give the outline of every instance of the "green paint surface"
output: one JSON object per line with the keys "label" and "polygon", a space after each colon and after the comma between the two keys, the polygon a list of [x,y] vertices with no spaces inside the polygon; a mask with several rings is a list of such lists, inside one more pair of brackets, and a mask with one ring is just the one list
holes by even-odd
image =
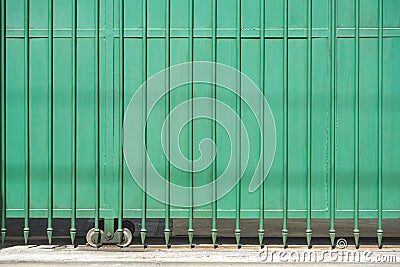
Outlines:
{"label": "green paint surface", "polygon": [[[312,33],[308,32],[307,0],[288,0],[287,52],[284,37],[284,1],[267,0],[261,5],[260,0],[229,1],[195,0],[191,6],[188,1],[174,0],[126,0],[124,4],[124,43],[121,47],[119,20],[121,13],[118,1],[102,0],[99,7],[100,19],[99,55],[95,55],[94,7],[96,1],[77,1],[76,88],[73,88],[72,29],[73,12],[71,1],[53,0],[53,104],[49,103],[47,0],[29,0],[29,48],[24,43],[24,0],[1,0],[6,22],[2,26],[2,85],[1,89],[2,147],[3,217],[26,217],[25,199],[29,201],[29,217],[39,218],[48,216],[49,148],[49,111],[53,117],[53,217],[70,219],[75,195],[77,217],[95,217],[95,202],[99,203],[100,218],[117,218],[121,197],[124,218],[143,218],[142,207],[146,207],[144,218],[164,218],[167,206],[149,196],[144,197],[142,190],[133,180],[122,158],[122,110],[126,109],[131,98],[142,83],[145,76],[149,77],[165,68],[168,55],[170,65],[186,62],[191,58],[195,61],[212,61],[214,48],[216,61],[234,67],[239,61],[241,71],[252,79],[265,94],[275,118],[277,138],[275,159],[264,185],[254,193],[247,190],[256,164],[261,142],[252,111],[242,103],[240,113],[247,127],[253,154],[241,183],[239,200],[235,188],[217,202],[217,218],[258,218],[261,203],[265,218],[283,218],[284,198],[288,197],[288,218],[306,218],[310,200],[312,218],[331,218],[330,207],[334,207],[335,218],[353,219],[355,203],[359,201],[359,218],[377,218],[380,211],[385,218],[400,218],[400,89],[400,0],[383,0],[383,14],[379,14],[379,0],[360,1],[359,40],[355,33],[355,0],[336,0],[336,28],[331,26],[331,0],[312,0]],[[193,186],[212,182],[215,165],[217,176],[224,172],[230,156],[229,138],[223,128],[209,120],[198,119],[185,126],[178,138],[182,154],[189,158],[200,158],[199,144],[202,139],[215,137],[218,149],[215,164],[193,175]],[[152,162],[142,162],[143,174],[152,163],[161,174],[169,173],[171,182],[186,186],[190,184],[191,175],[168,163],[161,147],[160,130],[168,112],[168,102],[171,110],[182,102],[190,99],[189,84],[173,91],[156,105],[147,128],[147,146]],[[236,96],[217,86],[217,98],[239,112]],[[214,86],[205,84],[194,84],[193,97],[212,97]],[[194,218],[212,218],[212,203],[192,209]],[[189,209],[170,206],[170,218],[190,218]],[[241,3],[240,53],[237,52],[237,2]],[[355,162],[357,152],[359,163],[359,200],[355,199]],[[216,42],[213,48],[212,6],[216,3]],[[24,80],[24,58],[29,60],[29,81],[27,89]],[[94,76],[96,71],[95,56],[99,62],[99,88],[95,88]],[[379,172],[382,173],[382,209],[379,204]],[[359,77],[359,104],[357,108],[355,81]],[[261,100],[253,98],[256,112],[261,112]],[[76,136],[73,132],[73,107],[76,106]],[[147,17],[147,34],[143,43],[143,19]],[[124,88],[120,86],[122,54],[123,58]],[[356,123],[358,127],[359,152],[355,150]],[[123,176],[122,196],[117,192],[122,172]],[[76,180],[76,195],[70,183],[74,173]],[[381,17],[384,29],[379,39],[379,21]],[[308,56],[311,56],[311,74],[307,72]],[[287,73],[287,93],[284,89],[285,65]],[[331,57],[331,44],[335,43],[335,58]],[[286,197],[283,189],[285,177],[288,181]],[[380,63],[382,67],[382,84],[379,88]],[[260,28],[265,28],[264,39],[260,40]],[[232,161],[239,167],[237,155],[232,155]],[[331,43],[331,33],[336,29],[336,39]],[[191,38],[189,25],[192,20],[194,29]],[[147,14],[142,14],[143,6],[147,1]],[[310,193],[307,186],[309,172],[311,179]],[[382,125],[380,143],[378,130],[380,121]],[[307,147],[308,133],[311,141],[310,152]],[[311,82],[309,103],[307,81]],[[145,122],[139,121],[137,127],[145,128]],[[307,54],[310,34],[311,55]],[[184,118],[190,120],[189,107],[186,103],[188,111]],[[29,191],[23,190],[28,177]],[[209,112],[212,117],[212,106],[204,106]],[[287,111],[283,102],[285,94],[287,98]],[[239,139],[237,131],[230,138]],[[331,177],[333,156],[335,169]],[[232,178],[237,179],[237,172],[232,172]],[[288,57],[286,66],[284,60],[285,51]],[[188,10],[193,5],[193,17]],[[170,28],[165,28],[168,16]],[[335,71],[330,71],[334,59]],[[168,2],[170,14],[165,12]],[[72,154],[76,144],[76,157]],[[382,163],[378,162],[382,150]],[[333,193],[331,180],[336,187]],[[99,188],[94,187],[99,178]],[[307,116],[309,107],[311,122]],[[360,62],[355,61],[356,52]],[[217,112],[216,118],[224,115]],[[265,5],[265,12],[259,11]],[[284,170],[287,165],[287,178]]]}

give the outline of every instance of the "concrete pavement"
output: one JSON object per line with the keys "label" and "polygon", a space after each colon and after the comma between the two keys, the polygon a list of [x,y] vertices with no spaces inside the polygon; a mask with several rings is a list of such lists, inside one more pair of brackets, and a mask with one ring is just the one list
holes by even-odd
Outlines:
{"label": "concrete pavement", "polygon": [[379,250],[374,246],[364,248],[357,250],[350,248],[332,250],[327,246],[317,246],[310,250],[302,246],[294,246],[288,249],[284,249],[280,246],[270,246],[261,250],[256,246],[244,246],[240,249],[232,245],[221,246],[216,249],[206,245],[198,246],[193,249],[187,246],[178,246],[168,249],[163,246],[151,246],[146,249],[137,245],[126,248],[119,248],[115,246],[104,246],[98,249],[82,245],[77,247],[67,246],[30,245],[26,246],[13,246],[0,249],[0,264],[24,266],[55,266],[62,265],[81,266],[85,265],[96,266],[102,265],[117,266],[212,266],[241,266],[245,265],[258,266],[281,266],[289,264],[304,266],[313,266],[323,264],[331,266],[338,266],[346,263],[346,266],[359,266],[364,263],[370,266],[380,266],[387,265],[400,266],[400,247],[390,247]]}

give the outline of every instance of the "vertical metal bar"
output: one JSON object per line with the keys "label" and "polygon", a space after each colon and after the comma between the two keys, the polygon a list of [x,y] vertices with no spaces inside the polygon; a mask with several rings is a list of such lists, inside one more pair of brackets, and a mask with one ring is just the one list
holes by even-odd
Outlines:
{"label": "vertical metal bar", "polygon": [[30,117],[29,106],[29,0],[25,0],[24,3],[24,104],[25,136],[24,140],[25,144],[25,174],[24,197],[24,225],[23,232],[25,244],[27,244],[28,240],[29,232],[29,206],[30,202],[29,198],[30,172],[30,123],[29,115]]}
{"label": "vertical metal bar", "polygon": [[330,86],[331,90],[330,101],[330,117],[331,115],[330,124],[330,189],[329,203],[330,217],[330,231],[329,229],[330,236],[331,246],[334,247],[335,235],[335,203],[336,199],[335,196],[336,192],[335,188],[336,184],[336,142],[336,75],[336,26],[336,0],[331,0],[331,11],[330,33],[331,65],[331,69]]}
{"label": "vertical metal bar", "polygon": [[[120,105],[121,105],[120,110],[120,118],[119,129],[122,131],[122,129],[124,114],[124,61],[124,29],[125,31],[124,22],[124,0],[120,0],[120,14],[119,19],[120,17],[119,26],[119,57],[120,61],[119,72]],[[123,209],[123,193],[124,171],[124,162],[123,155],[122,142],[121,141],[120,160],[120,170],[118,184],[118,224],[117,229],[118,239],[121,243],[123,237],[122,233]],[[120,137],[122,141],[122,132],[121,133]]]}
{"label": "vertical metal bar", "polygon": [[[216,91],[217,93],[216,82],[216,73],[217,51],[217,40],[216,36],[217,32],[217,0],[213,0],[212,3],[212,62],[214,62],[214,67],[212,75],[213,75],[213,89],[212,96],[214,100],[213,107],[213,118],[217,119],[216,118],[216,102],[217,96]],[[216,248],[217,232],[217,187],[216,183],[217,177],[217,161],[214,156],[215,160],[213,165],[212,174],[212,178],[213,182],[212,189],[212,197],[214,201],[212,203],[212,227],[211,231],[212,241],[215,249]],[[214,121],[213,126],[212,133],[212,137],[215,143],[217,142],[216,137],[216,121]]]}
{"label": "vertical metal bar", "polygon": [[[167,94],[166,105],[166,116],[170,111],[170,95],[169,91],[170,83],[170,73],[169,69],[170,65],[170,0],[166,0],[166,24],[165,29],[166,33],[165,44],[165,64],[167,69],[166,76],[166,90]],[[165,217],[165,226],[164,233],[166,245],[169,247],[170,246],[169,242],[171,229],[169,228],[170,216],[170,163],[167,159],[165,168],[166,174],[166,179],[168,182],[166,188],[166,194]],[[168,116],[167,121],[167,140],[165,140],[168,145],[167,151],[168,155],[168,159],[170,159],[170,120]]]}
{"label": "vertical metal bar", "polygon": [[359,16],[360,12],[359,5],[359,0],[355,0],[355,60],[355,82],[354,86],[355,90],[355,109],[354,142],[354,182],[354,228],[353,232],[355,241],[355,247],[358,248],[359,246],[359,46],[360,42],[359,37]]}
{"label": "vertical metal bar", "polygon": [[307,33],[308,33],[307,38],[307,197],[306,204],[307,208],[306,223],[306,234],[307,244],[310,249],[311,247],[311,239],[312,235],[311,222],[312,213],[311,198],[311,190],[312,168],[312,134],[311,130],[312,120],[312,115],[311,111],[312,107],[312,0],[308,0],[307,7],[308,7],[307,14],[307,24],[308,28]]}
{"label": "vertical metal bar", "polygon": [[93,243],[99,243],[100,239],[100,235],[99,222],[100,212],[99,208],[100,204],[100,155],[100,137],[99,124],[100,120],[99,93],[100,90],[99,85],[99,22],[100,24],[99,4],[100,0],[94,0],[94,28],[95,32],[94,39],[94,91],[95,89],[94,96],[95,117],[94,124],[95,142],[94,146],[95,172],[95,232],[93,240],[96,241]]}
{"label": "vertical metal bar", "polygon": [[[265,90],[265,47],[265,0],[260,0],[260,84],[264,97],[266,93]],[[263,246],[264,232],[264,184],[263,182],[259,189],[259,206],[260,204],[259,211],[259,229],[258,231],[259,243],[261,247]],[[265,134],[264,127],[264,101],[260,101],[262,102],[261,110],[262,122],[262,133],[263,139]],[[262,153],[261,164],[262,162],[260,180],[262,182],[264,179],[264,153]],[[264,139],[260,140],[262,149],[264,149]]]}
{"label": "vertical metal bar", "polygon": [[4,242],[6,231],[6,103],[5,99],[6,95],[6,32],[6,21],[5,17],[6,13],[5,11],[6,5],[6,0],[1,0],[1,56],[1,95],[1,235],[2,245]]}
{"label": "vertical metal bar", "polygon": [[[145,129],[144,135],[145,142],[145,146],[142,152],[143,159],[142,180],[143,185],[142,196],[142,200],[141,223],[142,223],[140,232],[142,244],[145,246],[146,232],[147,234],[146,225],[147,196],[146,190],[147,188],[147,174],[146,170],[147,166],[146,159],[147,135],[147,129]],[[144,83],[147,79],[147,0],[143,0],[142,5],[142,14],[143,18],[142,31],[142,80]],[[142,96],[142,103],[144,108],[143,117],[142,119],[144,127],[146,127],[147,111],[147,86],[145,85],[144,92]]]}
{"label": "vertical metal bar", "polygon": [[48,101],[49,106],[48,111],[49,119],[48,136],[49,140],[48,155],[48,220],[47,233],[49,245],[51,245],[52,241],[53,227],[52,229],[53,206],[53,0],[49,0],[48,3],[48,83],[49,97]]}
{"label": "vertical metal bar", "polygon": [[383,126],[382,110],[383,104],[383,50],[383,0],[379,0],[379,6],[378,10],[379,14],[378,49],[378,112],[378,227],[377,231],[378,245],[381,249],[382,245],[383,229],[382,230],[383,208],[383,198],[382,194],[383,172],[382,166],[383,154],[383,134],[382,136]]}
{"label": "vertical metal bar", "polygon": [[[239,148],[237,154],[237,176],[238,182],[236,186],[236,221],[235,234],[237,245],[240,246],[240,236],[241,232],[240,227],[240,220],[241,198],[241,180],[240,182],[241,174],[241,131],[240,124],[238,121],[236,127],[237,127],[238,139]],[[241,72],[241,0],[237,0],[236,5],[236,23],[237,21],[236,30],[236,69]],[[237,112],[239,113],[239,117],[241,118],[241,98],[240,100],[241,92],[241,78],[239,74],[236,78],[239,91],[239,98],[237,98],[236,103]]]}
{"label": "vertical metal bar", "polygon": [[71,226],[70,230],[71,242],[73,246],[75,242],[76,232],[75,224],[76,220],[76,164],[77,156],[76,158],[77,128],[77,93],[76,95],[77,87],[77,34],[77,0],[72,0],[72,86],[71,90],[72,108],[72,127],[71,131],[72,141],[72,150],[71,157],[72,166],[71,189]]}
{"label": "vertical metal bar", "polygon": [[[189,243],[192,247],[193,241],[193,237],[194,233],[193,224],[193,182],[194,176],[193,161],[194,157],[193,152],[193,131],[194,127],[193,122],[193,102],[189,108],[189,119],[190,119],[188,140],[190,140],[189,150],[190,160],[191,160],[190,164],[190,168],[191,172],[190,171],[189,186],[189,218],[188,233]],[[193,98],[193,39],[193,26],[194,22],[193,3],[194,0],[189,0],[189,52],[188,54],[189,60],[192,64],[189,72],[189,79],[190,83],[189,98],[191,101]]]}
{"label": "vertical metal bar", "polygon": [[284,16],[283,14],[284,21],[284,25],[283,52],[284,56],[283,73],[284,97],[283,102],[284,102],[283,113],[283,138],[284,136],[283,145],[283,207],[283,221],[282,234],[283,244],[285,248],[287,245],[287,240],[288,232],[287,228],[288,208],[288,0],[284,0]]}

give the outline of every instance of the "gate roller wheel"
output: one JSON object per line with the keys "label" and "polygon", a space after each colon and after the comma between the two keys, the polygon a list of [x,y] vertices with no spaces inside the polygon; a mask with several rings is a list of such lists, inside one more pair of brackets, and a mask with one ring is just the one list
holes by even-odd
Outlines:
{"label": "gate roller wheel", "polygon": [[117,244],[120,247],[126,247],[130,245],[132,241],[133,236],[131,231],[127,228],[123,228],[122,231],[123,236],[121,242]]}
{"label": "gate roller wheel", "polygon": [[93,238],[95,233],[95,228],[91,228],[87,233],[86,238],[87,243],[92,247],[98,247],[102,245],[101,240],[102,235],[103,237],[104,232],[101,230],[100,230],[98,238],[98,243],[94,242]]}

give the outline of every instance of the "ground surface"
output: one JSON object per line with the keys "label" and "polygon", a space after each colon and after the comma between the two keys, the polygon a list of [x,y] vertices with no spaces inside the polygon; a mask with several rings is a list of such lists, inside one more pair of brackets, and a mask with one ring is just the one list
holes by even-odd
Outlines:
{"label": "ground surface", "polygon": [[370,266],[381,266],[385,265],[400,266],[400,247],[389,247],[379,250],[374,246],[366,247],[359,250],[350,247],[343,249],[336,249],[332,250],[327,246],[315,246],[311,251],[302,246],[293,246],[288,249],[284,249],[280,246],[270,246],[261,250],[256,246],[244,246],[240,249],[232,245],[221,246],[216,249],[206,245],[198,246],[193,249],[183,245],[168,249],[164,246],[150,246],[145,249],[141,246],[131,246],[127,248],[119,248],[115,246],[104,246],[98,249],[84,245],[76,247],[68,246],[28,245],[30,246],[13,246],[0,249],[0,264],[24,266],[36,266],[40,265],[49,266],[63,265],[80,266],[85,265],[98,266],[102,265],[117,266],[222,266],[283,266],[289,263],[302,266],[315,266],[315,263],[324,263],[330,266],[339,266],[347,262],[346,266],[361,266],[362,264]]}

